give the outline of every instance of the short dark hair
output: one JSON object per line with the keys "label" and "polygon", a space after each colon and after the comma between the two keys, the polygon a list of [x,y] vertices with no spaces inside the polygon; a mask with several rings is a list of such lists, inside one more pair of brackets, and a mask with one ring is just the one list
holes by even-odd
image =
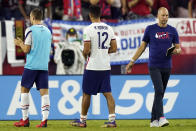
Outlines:
{"label": "short dark hair", "polygon": [[42,10],[39,8],[34,8],[31,12],[31,13],[34,17],[36,20],[42,20],[43,16]]}
{"label": "short dark hair", "polygon": [[100,6],[96,5],[91,5],[89,8],[90,12],[89,13],[95,18],[99,18],[101,15],[101,11]]}

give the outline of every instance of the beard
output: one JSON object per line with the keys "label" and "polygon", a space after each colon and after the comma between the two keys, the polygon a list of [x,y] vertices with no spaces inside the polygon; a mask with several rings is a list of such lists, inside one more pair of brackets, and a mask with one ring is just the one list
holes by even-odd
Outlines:
{"label": "beard", "polygon": [[161,23],[162,24],[164,25],[168,23],[166,22],[169,20],[162,20]]}

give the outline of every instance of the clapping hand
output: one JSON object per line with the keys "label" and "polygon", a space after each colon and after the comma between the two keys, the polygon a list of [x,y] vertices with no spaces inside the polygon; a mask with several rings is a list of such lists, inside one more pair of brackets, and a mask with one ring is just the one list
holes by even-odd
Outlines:
{"label": "clapping hand", "polygon": [[16,46],[20,46],[22,42],[23,44],[23,41],[18,37],[15,39],[14,38],[14,42]]}

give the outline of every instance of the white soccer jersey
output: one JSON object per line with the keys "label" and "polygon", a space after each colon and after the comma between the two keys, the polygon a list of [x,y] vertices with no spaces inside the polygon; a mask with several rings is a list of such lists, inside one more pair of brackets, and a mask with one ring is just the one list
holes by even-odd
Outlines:
{"label": "white soccer jersey", "polygon": [[91,48],[90,57],[88,57],[86,65],[86,69],[89,70],[109,70],[111,69],[110,62],[110,57],[108,53],[108,48],[109,50],[111,40],[115,39],[115,36],[112,28],[108,25],[104,23],[100,22],[101,23],[93,23],[84,29],[83,36],[84,43],[86,41],[90,41],[91,43]]}

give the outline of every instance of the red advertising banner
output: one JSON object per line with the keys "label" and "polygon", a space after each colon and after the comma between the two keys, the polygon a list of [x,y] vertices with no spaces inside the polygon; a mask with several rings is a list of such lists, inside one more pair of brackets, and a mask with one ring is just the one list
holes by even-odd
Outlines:
{"label": "red advertising banner", "polygon": [[196,54],[196,20],[194,19],[173,19],[169,22],[173,22],[171,24],[175,23],[175,26],[179,34],[179,37],[182,50],[182,54]]}

